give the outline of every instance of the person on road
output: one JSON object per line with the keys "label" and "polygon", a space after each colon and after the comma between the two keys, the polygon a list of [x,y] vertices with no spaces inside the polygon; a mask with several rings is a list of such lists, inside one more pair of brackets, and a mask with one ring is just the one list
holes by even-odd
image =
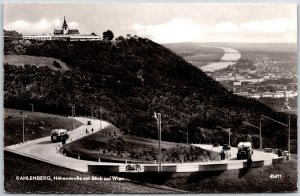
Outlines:
{"label": "person on road", "polygon": [[282,150],[280,149],[278,149],[278,157],[281,157],[282,155]]}
{"label": "person on road", "polygon": [[86,128],[86,134],[88,134],[88,130]]}
{"label": "person on road", "polygon": [[252,156],[251,158],[252,155],[250,151],[251,150],[247,150],[247,162],[246,162],[249,169],[251,167],[252,161]]}
{"label": "person on road", "polygon": [[92,134],[94,130],[93,131],[93,127],[91,130]]}
{"label": "person on road", "polygon": [[225,158],[225,154],[223,149],[220,154],[221,158],[221,160],[224,160]]}
{"label": "person on road", "polygon": [[68,139],[64,136],[62,136],[61,141],[62,141],[62,145],[64,145],[66,143],[66,139]]}

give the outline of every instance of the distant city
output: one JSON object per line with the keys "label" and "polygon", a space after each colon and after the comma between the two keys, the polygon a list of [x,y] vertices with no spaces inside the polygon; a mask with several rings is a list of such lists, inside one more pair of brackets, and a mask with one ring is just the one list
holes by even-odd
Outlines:
{"label": "distant city", "polygon": [[297,96],[297,79],[296,70],[297,58],[296,54],[287,53],[282,55],[278,54],[268,54],[256,52],[243,53],[241,60],[237,64],[231,65],[225,69],[214,72],[206,73],[236,94],[248,97],[255,98],[269,97],[276,98],[288,98]]}
{"label": "distant city", "polygon": [[176,44],[166,44],[166,46],[182,57],[187,61],[203,71],[213,79],[221,84],[234,94],[250,98],[257,99],[276,110],[281,111],[296,113],[297,105],[297,61],[296,44],[269,44],[225,43],[178,43]]}

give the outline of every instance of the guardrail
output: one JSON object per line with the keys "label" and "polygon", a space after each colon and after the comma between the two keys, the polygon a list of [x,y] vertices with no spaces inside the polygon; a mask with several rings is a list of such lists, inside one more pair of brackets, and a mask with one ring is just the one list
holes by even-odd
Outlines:
{"label": "guardrail", "polygon": [[[250,168],[251,166],[251,168],[262,167],[264,166],[264,160],[255,160],[257,161],[252,161]],[[248,163],[247,162],[243,162],[243,168],[249,168]]]}
{"label": "guardrail", "polygon": [[284,159],[284,158],[282,155],[281,157],[275,158],[272,159],[272,164],[279,164],[283,163]]}
{"label": "guardrail", "polygon": [[199,171],[224,171],[228,169],[228,163],[222,163],[218,164],[211,164],[203,165],[199,165]]}
{"label": "guardrail", "polygon": [[[159,170],[159,165],[141,164],[142,165],[136,164],[127,164],[113,165],[92,164],[88,165],[88,171],[92,173],[97,173],[124,172],[133,173],[146,172],[158,172]],[[213,163],[213,164],[189,164],[167,165],[162,165],[162,172],[168,172],[172,173],[179,172],[192,172],[213,171],[224,171],[228,169],[228,163],[223,163],[217,164]]]}
{"label": "guardrail", "polygon": [[270,153],[274,152],[273,151],[273,149],[271,148],[264,148],[264,151]]}
{"label": "guardrail", "polygon": [[88,165],[88,172],[95,173],[111,173],[120,172],[120,166],[118,165]]}

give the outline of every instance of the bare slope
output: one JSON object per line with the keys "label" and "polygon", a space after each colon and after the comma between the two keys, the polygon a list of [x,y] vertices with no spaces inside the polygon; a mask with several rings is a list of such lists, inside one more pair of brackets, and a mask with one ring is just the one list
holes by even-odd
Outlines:
{"label": "bare slope", "polygon": [[64,71],[69,70],[69,68],[65,63],[60,60],[50,57],[31,56],[29,55],[16,55],[12,54],[10,55],[5,55],[4,58],[4,64],[9,64],[17,66],[32,65],[39,67],[47,66],[48,67],[54,70],[60,70]]}

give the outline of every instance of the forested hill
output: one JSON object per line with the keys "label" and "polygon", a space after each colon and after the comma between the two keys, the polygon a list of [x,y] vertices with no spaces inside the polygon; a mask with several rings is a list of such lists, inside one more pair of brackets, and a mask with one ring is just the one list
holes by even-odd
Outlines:
{"label": "forested hill", "polygon": [[[185,141],[185,135],[178,131],[184,131],[189,130],[189,142],[209,142],[211,133],[214,141],[224,142],[227,136],[215,126],[231,127],[233,134],[232,143],[245,139],[241,137],[252,135],[253,140],[257,139],[257,131],[241,124],[243,120],[258,125],[261,113],[285,122],[288,117],[284,114],[276,113],[268,107],[257,101],[236,96],[202,72],[166,48],[148,39],[134,37],[127,39],[120,37],[114,41],[84,42],[67,42],[61,41],[33,42],[24,46],[22,54],[51,57],[59,59],[67,64],[72,70],[62,72],[43,67],[30,66],[20,67],[5,65],[5,92],[4,101],[6,107],[29,109],[32,102],[37,110],[54,113],[71,114],[71,106],[76,105],[76,115],[90,115],[92,107],[96,116],[100,116],[97,110],[101,108],[104,119],[108,119],[114,124],[126,132],[139,136],[157,138],[156,120],[153,116],[154,112],[162,112],[162,140],[177,141]],[[275,131],[272,123],[267,122],[263,124],[265,131],[264,136],[270,144],[276,142],[272,140],[275,133],[279,133],[286,137],[286,130],[277,126]],[[5,54],[12,53],[14,48],[11,44],[19,45],[14,40],[14,43],[5,43]],[[292,116],[292,130],[296,132],[296,116]]]}

